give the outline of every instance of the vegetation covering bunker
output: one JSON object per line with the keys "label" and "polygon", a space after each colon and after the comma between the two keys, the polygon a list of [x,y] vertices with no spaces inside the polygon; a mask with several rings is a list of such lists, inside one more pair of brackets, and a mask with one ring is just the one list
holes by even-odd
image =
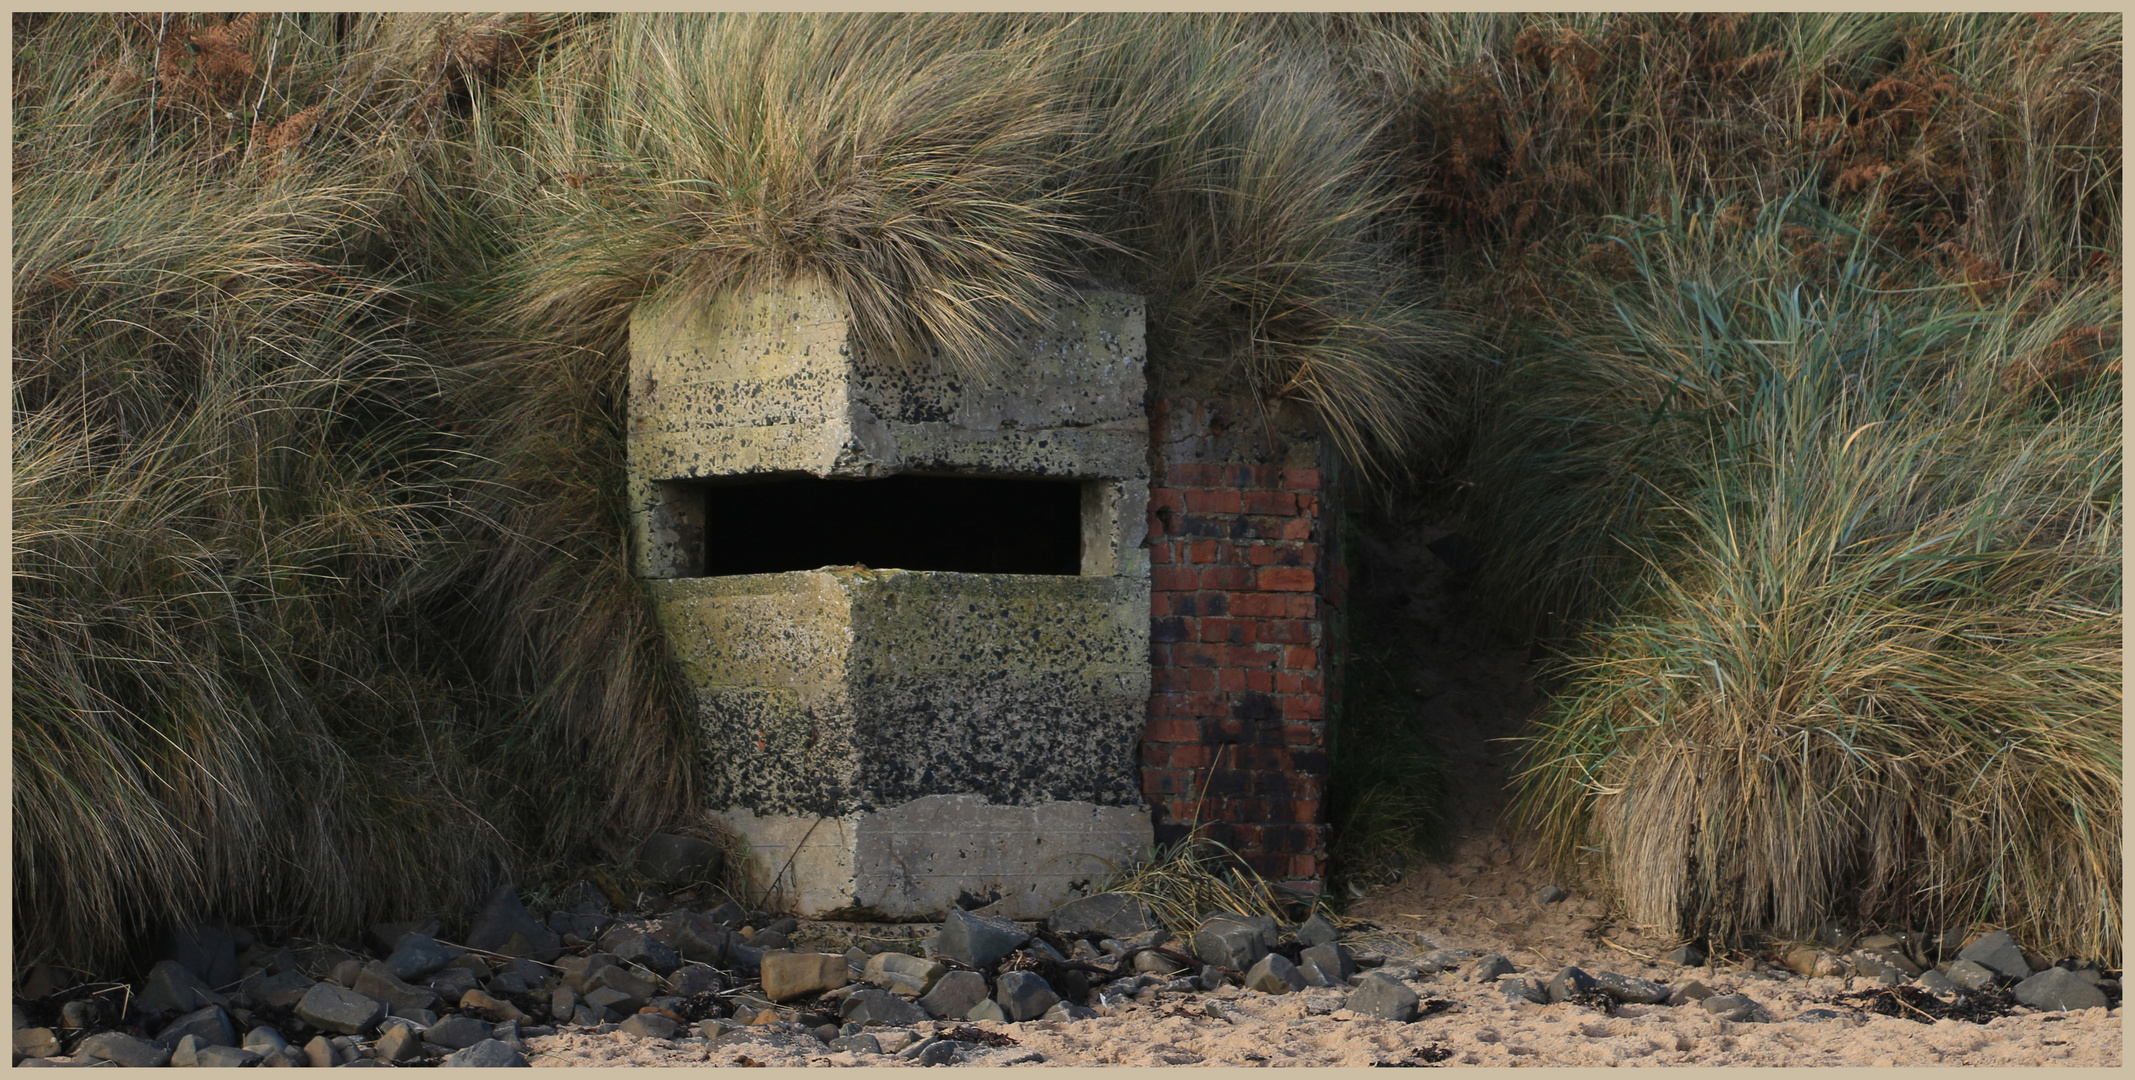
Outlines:
{"label": "vegetation covering bunker", "polygon": [[[1144,313],[1139,297],[1096,292],[1052,311],[1010,339],[1012,352],[968,374],[869,356],[834,290],[806,284],[642,310],[632,319],[628,454],[634,561],[700,709],[713,805],[750,843],[754,883],[804,914],[857,909],[894,918],[930,917],[977,900],[1006,915],[1037,915],[1091,888],[1110,870],[1142,855],[1153,837],[1136,758],[1150,695]],[[986,530],[1039,482],[1075,486],[1072,572],[992,572],[957,559],[1024,566],[1022,547],[1061,538],[1003,535],[1002,549],[944,542],[938,567],[870,569],[866,560],[891,522],[836,514],[859,486],[915,475],[939,478],[971,511],[934,527]],[[721,574],[722,509],[781,483],[791,505],[822,516],[836,536],[784,545],[804,560],[837,550],[836,564]],[[738,523],[776,536],[785,520]]]}

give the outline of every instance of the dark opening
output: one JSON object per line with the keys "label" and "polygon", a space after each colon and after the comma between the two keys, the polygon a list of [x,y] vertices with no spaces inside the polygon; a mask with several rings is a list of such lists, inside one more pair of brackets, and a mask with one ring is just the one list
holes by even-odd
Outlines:
{"label": "dark opening", "polygon": [[709,576],[783,572],[859,564],[869,568],[1015,574],[1077,575],[1081,567],[1081,485],[1078,481],[930,476],[897,476],[870,480],[829,480],[812,477],[705,487],[705,574]]}

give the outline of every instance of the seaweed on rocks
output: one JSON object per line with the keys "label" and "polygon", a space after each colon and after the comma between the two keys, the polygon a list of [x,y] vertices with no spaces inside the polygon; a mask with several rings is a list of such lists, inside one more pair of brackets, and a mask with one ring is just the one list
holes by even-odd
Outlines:
{"label": "seaweed on rocks", "polygon": [[1886,1016],[1898,1017],[1929,1024],[1941,1019],[1954,1019],[1984,1025],[1997,1017],[2010,1015],[2016,1004],[2012,995],[2004,989],[1993,987],[1959,993],[1946,1001],[1916,986],[1903,985],[1839,994],[1826,999],[1827,1003],[1845,1005]]}
{"label": "seaweed on rocks", "polygon": [[944,1040],[968,1043],[975,1043],[993,1047],[1011,1047],[1020,1045],[1018,1041],[1005,1033],[986,1030],[966,1023],[938,1034]]}

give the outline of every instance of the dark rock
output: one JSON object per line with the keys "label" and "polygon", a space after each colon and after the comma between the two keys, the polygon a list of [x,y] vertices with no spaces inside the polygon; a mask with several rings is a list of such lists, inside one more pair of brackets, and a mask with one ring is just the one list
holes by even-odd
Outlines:
{"label": "dark rock", "polygon": [[1548,906],[1561,902],[1569,896],[1568,892],[1557,885],[1552,884],[1544,887],[1538,891],[1535,897],[1538,906]]}
{"label": "dark rock", "polygon": [[1704,963],[1706,959],[1705,954],[1695,946],[1686,944],[1668,953],[1663,959],[1667,963],[1678,966],[1696,966]]}
{"label": "dark rock", "polygon": [[338,1066],[346,1060],[332,1041],[322,1035],[313,1037],[303,1048],[309,1067],[320,1068],[328,1068]]}
{"label": "dark rock", "polygon": [[1517,970],[1509,960],[1500,954],[1490,953],[1477,958],[1468,970],[1467,977],[1469,981],[1487,983],[1496,981],[1501,975],[1514,974]]}
{"label": "dark rock", "polygon": [[1742,994],[1710,995],[1700,1001],[1700,1006],[1706,1011],[1727,1020],[1741,1022],[1755,1021],[1761,1007],[1753,1000]]}
{"label": "dark rock", "polygon": [[91,1034],[83,1039],[76,1051],[77,1055],[110,1062],[127,1068],[145,1068],[162,1067],[170,1061],[171,1051],[148,1040],[114,1031]]}
{"label": "dark rock", "polygon": [[1308,947],[1320,945],[1340,940],[1340,931],[1320,913],[1314,912],[1298,929],[1297,938],[1300,943]]}
{"label": "dark rock", "polygon": [[749,944],[737,934],[730,936],[726,945],[724,966],[748,976],[753,977],[760,972],[761,960],[764,949]]}
{"label": "dark rock", "polygon": [[634,931],[622,933],[612,933],[601,941],[600,948],[613,954],[623,961],[640,965],[661,976],[668,975],[680,967],[683,958],[676,950],[660,942],[649,934]]}
{"label": "dark rock", "polygon": [[295,969],[278,973],[264,975],[255,983],[248,982],[242,991],[257,1004],[278,1008],[292,1008],[314,984],[313,980]]}
{"label": "dark rock", "polygon": [[378,1059],[397,1064],[419,1060],[422,1056],[422,1039],[412,1028],[404,1026],[393,1026],[382,1034],[374,1044],[374,1053]]}
{"label": "dark rock", "polygon": [[531,1019],[511,1001],[491,996],[484,991],[477,989],[468,991],[461,998],[459,1006],[463,1013],[494,1023],[509,1021],[521,1021]]}
{"label": "dark rock", "polygon": [[1509,1001],[1523,1001],[1535,1004],[1548,1004],[1550,1000],[1548,991],[1530,979],[1524,978],[1508,977],[1498,980],[1497,984],[1502,995]]}
{"label": "dark rock", "polygon": [[628,1018],[618,1027],[618,1031],[639,1038],[667,1040],[674,1038],[679,1026],[674,1020],[656,1013],[637,1013]]}
{"label": "dark rock", "polygon": [[917,1003],[933,1017],[941,1019],[963,1019],[974,1005],[987,999],[987,987],[983,976],[973,971],[953,971],[941,975],[929,990],[918,999]]}
{"label": "dark rock", "polygon": [[1978,990],[1993,985],[1998,977],[1995,970],[1974,961],[1961,959],[1951,963],[1945,970],[1946,977],[1956,985],[1967,990]]}
{"label": "dark rock", "polygon": [[353,958],[338,961],[329,973],[328,981],[345,988],[352,988],[366,965],[364,961]]}
{"label": "dark rock", "polygon": [[1041,1018],[1050,1021],[1071,1021],[1095,1019],[1098,1015],[1094,1010],[1063,999],[1045,1012]]}
{"label": "dark rock", "polygon": [[1714,995],[1715,992],[1698,980],[1690,980],[1675,988],[1669,996],[1668,1003],[1673,1006],[1680,1006],[1696,1001],[1701,1001]]}
{"label": "dark rock", "polygon": [[1274,942],[1269,940],[1273,935],[1272,918],[1250,921],[1240,916],[1218,914],[1204,921],[1191,936],[1192,953],[1203,961],[1238,971],[1249,969],[1267,955]]}
{"label": "dark rock", "polygon": [[914,1003],[882,990],[863,989],[847,996],[840,1004],[839,1015],[842,1020],[857,1022],[864,1025],[877,1024],[892,1026],[907,1026],[930,1019],[927,1012]]}
{"label": "dark rock", "polygon": [[532,993],[540,988],[540,980],[529,980],[523,973],[515,971],[503,971],[489,981],[483,988],[492,995],[501,996]]}
{"label": "dark rock", "polygon": [[1308,982],[1294,964],[1281,954],[1270,952],[1261,957],[1245,975],[1244,985],[1248,989],[1278,995],[1304,990]]}
{"label": "dark rock", "polygon": [[16,1053],[33,1058],[41,1058],[59,1056],[62,1046],[57,1032],[47,1027],[25,1027],[14,1029],[14,1049]]}
{"label": "dark rock", "polygon": [[633,1010],[647,1003],[661,992],[661,984],[646,976],[625,966],[611,963],[590,972],[584,982],[590,999],[591,992],[603,989],[614,989],[628,996]]}
{"label": "dark rock", "polygon": [[187,1036],[197,1036],[203,1045],[218,1046],[236,1046],[239,1040],[229,1015],[220,1006],[210,1005],[178,1017],[158,1032],[155,1041],[160,1046],[174,1048],[180,1040]]}
{"label": "dark rock", "polygon": [[552,956],[561,946],[560,937],[530,916],[513,887],[503,886],[492,893],[469,931],[466,944],[471,949],[510,955]]}
{"label": "dark rock", "polygon": [[712,879],[723,867],[723,851],[716,845],[696,838],[655,831],[642,845],[638,862],[639,869],[648,879],[665,884],[679,884]]}
{"label": "dark rock", "polygon": [[1047,928],[1057,935],[1070,936],[1095,932],[1111,938],[1124,938],[1158,928],[1159,924],[1152,909],[1139,898],[1120,893],[1101,893],[1066,903],[1047,916]]}
{"label": "dark rock", "polygon": [[726,929],[735,929],[745,921],[748,914],[747,910],[737,903],[729,901],[710,911],[703,914],[703,918]]}
{"label": "dark rock", "polygon": [[1938,970],[1929,969],[1922,972],[1916,983],[1920,988],[1939,997],[1946,997],[1958,992],[1960,987],[1943,972]]}
{"label": "dark rock", "polygon": [[937,946],[939,953],[969,967],[986,969],[1030,939],[1030,934],[1010,920],[952,908],[943,924]]}
{"label": "dark rock", "polygon": [[1570,1000],[1576,996],[1587,995],[1599,992],[1600,986],[1594,978],[1576,966],[1566,966],[1550,980],[1546,989],[1552,1003],[1559,1003]]}
{"label": "dark rock", "polygon": [[458,956],[465,954],[466,950],[443,944],[428,934],[411,932],[402,936],[397,945],[382,964],[395,977],[402,980],[416,980],[440,970]]}
{"label": "dark rock", "polygon": [[229,998],[216,992],[191,971],[175,961],[163,960],[152,966],[141,993],[135,998],[135,1005],[147,1010],[181,1014],[192,1012],[208,1005],[227,1005]]}
{"label": "dark rock", "polygon": [[747,945],[761,951],[791,948],[791,940],[785,932],[766,929],[757,932],[746,940]]}
{"label": "dark rock", "polygon": [[455,968],[467,971],[479,981],[488,979],[495,973],[495,967],[483,957],[470,953],[456,957],[441,970],[440,974]]}
{"label": "dark rock", "polygon": [[783,917],[771,922],[763,928],[767,932],[785,934],[791,934],[799,929],[800,923],[797,918],[789,917]]}
{"label": "dark rock", "polygon": [[684,959],[717,966],[724,963],[730,931],[719,922],[709,917],[691,914],[682,918],[671,945]]}
{"label": "dark rock", "polygon": [[267,1026],[260,1026],[251,1029],[244,1037],[241,1047],[265,1055],[273,1053],[289,1046],[288,1042],[277,1029]]}
{"label": "dark rock", "polygon": [[437,1012],[427,1009],[405,1009],[389,1008],[386,1024],[397,1018],[409,1020],[422,1027],[426,1028],[438,1022],[439,1016]]}
{"label": "dark rock", "polygon": [[666,988],[674,994],[686,998],[702,993],[719,991],[727,988],[726,981],[715,968],[699,964],[685,964],[666,979]]}
{"label": "dark rock", "polygon": [[530,1067],[528,1060],[520,1051],[499,1040],[488,1039],[448,1055],[440,1063],[440,1067]]}
{"label": "dark rock", "polygon": [[478,988],[477,975],[463,967],[447,966],[432,975],[427,984],[446,1004],[456,1006],[466,992]]}
{"label": "dark rock", "polygon": [[552,991],[550,999],[550,1016],[560,1022],[567,1022],[572,1018],[580,1003],[577,993],[568,986],[560,985]]}
{"label": "dark rock", "polygon": [[72,987],[74,983],[73,975],[63,970],[42,963],[31,967],[19,977],[16,990],[18,999],[38,1000]]}
{"label": "dark rock", "polygon": [[473,1017],[458,1015],[446,1017],[423,1032],[423,1041],[451,1050],[465,1049],[492,1037],[492,1025]]}
{"label": "dark rock", "polygon": [[860,1055],[879,1055],[884,1052],[875,1035],[860,1033],[847,1036],[841,1036],[829,1041],[830,1050],[837,1052],[848,1052]]}
{"label": "dark rock", "polygon": [[908,996],[919,996],[927,992],[949,969],[942,962],[893,951],[885,951],[871,956],[863,970],[861,979],[879,987]]}
{"label": "dark rock", "polygon": [[1959,952],[1957,958],[1984,966],[2007,978],[2022,980],[2031,975],[2032,971],[2021,950],[2007,930],[1998,930],[1982,936]]}
{"label": "dark rock", "polygon": [[2049,967],[2017,984],[2014,994],[2017,1001],[2033,1008],[2063,1011],[2104,1007],[2108,1004],[2106,997],[2097,987],[2074,972],[2060,967]]}
{"label": "dark rock", "polygon": [[318,983],[313,986],[295,1006],[294,1011],[298,1017],[316,1028],[346,1034],[368,1033],[383,1019],[386,1009],[383,1003],[352,990],[326,983]]}
{"label": "dark rock", "polygon": [[1051,986],[1037,973],[1025,971],[1004,972],[997,980],[994,999],[1011,1021],[1019,1022],[1038,1018],[1061,1000]]}
{"label": "dark rock", "polygon": [[103,1006],[96,997],[85,997],[68,1001],[62,1004],[60,1025],[63,1030],[80,1030],[97,1025],[101,1020],[105,1011]]}
{"label": "dark rock", "polygon": [[1671,994],[1669,988],[1647,980],[1605,971],[1593,974],[1593,979],[1601,991],[1620,1002],[1635,1004],[1660,1004],[1666,1002]]}
{"label": "dark rock", "polygon": [[435,1009],[439,1002],[439,993],[426,986],[414,986],[397,977],[381,962],[372,962],[358,975],[352,988],[359,994],[385,1003],[389,1010],[397,1008],[416,1009]]}
{"label": "dark rock", "polygon": [[397,951],[402,941],[410,934],[417,934],[434,939],[438,935],[444,932],[444,925],[439,919],[430,918],[422,920],[373,924],[369,930],[370,943],[377,953],[389,955]]}
{"label": "dark rock", "polygon": [[[237,1068],[253,1066],[262,1061],[262,1054],[232,1046],[203,1046],[198,1049],[193,1061],[194,1067],[211,1068]],[[177,1065],[175,1055],[172,1064]]]}
{"label": "dark rock", "polygon": [[1347,985],[1347,979],[1357,971],[1349,949],[1336,942],[1329,941],[1313,945],[1301,951],[1297,967],[1309,986],[1330,987]]}
{"label": "dark rock", "polygon": [[583,1000],[583,1007],[590,1009],[596,1016],[605,1018],[632,1013],[641,1006],[622,991],[609,987],[601,987],[586,994]]}
{"label": "dark rock", "polygon": [[1373,973],[1364,976],[1345,1002],[1345,1007],[1356,1013],[1404,1023],[1415,1020],[1421,997],[1416,992],[1396,980]]}
{"label": "dark rock", "polygon": [[177,963],[191,972],[211,988],[221,988],[237,982],[240,974],[237,958],[237,947],[233,938],[224,927],[204,922],[174,931],[166,941],[162,956]]}

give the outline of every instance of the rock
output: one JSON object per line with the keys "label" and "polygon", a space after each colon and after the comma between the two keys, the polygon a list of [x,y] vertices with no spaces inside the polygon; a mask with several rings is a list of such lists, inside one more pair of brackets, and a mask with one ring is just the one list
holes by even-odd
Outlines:
{"label": "rock", "polygon": [[2032,971],[2021,950],[2007,930],[1998,930],[1982,936],[1960,951],[1958,960],[1973,962],[2008,978],[2022,980],[2031,975]]}
{"label": "rock", "polygon": [[776,949],[790,949],[792,943],[787,933],[769,929],[765,929],[745,938],[747,945],[760,951],[768,951]]}
{"label": "rock", "polygon": [[1927,969],[1915,980],[1915,984],[1924,990],[1939,997],[1946,997],[1959,991],[1960,987],[1941,971],[1933,969]]}
{"label": "rock", "polygon": [[1340,931],[1320,913],[1315,911],[1299,928],[1296,936],[1301,944],[1310,947],[1338,941],[1340,937]]}
{"label": "rock", "polygon": [[1467,977],[1468,981],[1486,983],[1498,980],[1501,976],[1515,973],[1517,969],[1502,954],[1490,953],[1477,958],[1468,970]]}
{"label": "rock", "polygon": [[1095,932],[1110,938],[1122,939],[1160,927],[1152,909],[1139,898],[1120,893],[1100,893],[1061,905],[1046,917],[1048,930],[1058,935],[1071,936]]}
{"label": "rock", "polygon": [[1703,1009],[1726,1020],[1742,1022],[1754,1020],[1760,1008],[1756,1002],[1744,995],[1737,994],[1707,996],[1699,1002]]}
{"label": "rock", "polygon": [[494,1039],[487,1039],[471,1046],[448,1055],[440,1063],[440,1067],[529,1067],[529,1062],[523,1054],[502,1041]]}
{"label": "rock", "polygon": [[61,1052],[61,1043],[57,1032],[47,1027],[19,1028],[14,1031],[14,1051],[27,1057],[41,1058],[58,1056]]}
{"label": "rock", "polygon": [[215,924],[204,922],[174,931],[166,940],[162,956],[179,964],[211,988],[224,987],[236,982],[240,975],[235,941],[227,930]]}
{"label": "rock", "polygon": [[396,1019],[403,1019],[411,1021],[420,1028],[426,1028],[438,1022],[439,1016],[437,1012],[426,1009],[409,1009],[405,1010],[389,1009],[387,1021],[383,1022],[389,1024]]}
{"label": "rock", "polygon": [[1782,956],[1782,965],[1801,976],[1825,977],[1841,974],[1843,968],[1837,957],[1823,950],[1809,947],[1794,947]]}
{"label": "rock", "polygon": [[1306,988],[1307,980],[1294,964],[1280,954],[1271,952],[1266,954],[1246,973],[1244,986],[1248,989],[1277,995],[1300,991]]}
{"label": "rock", "polygon": [[532,917],[522,903],[515,889],[504,885],[492,893],[468,933],[466,945],[472,949],[512,956],[552,957],[561,946],[560,937]]}
{"label": "rock", "polygon": [[579,1005],[578,995],[570,986],[560,985],[550,993],[550,1016],[560,1022],[566,1022],[571,1019]]}
{"label": "rock", "polygon": [[624,1034],[639,1038],[665,1040],[674,1038],[679,1026],[676,1021],[657,1013],[639,1013],[631,1016],[620,1024],[617,1030]]}
{"label": "rock", "polygon": [[726,966],[743,974],[753,976],[760,970],[760,959],[765,950],[748,944],[737,934],[729,937],[725,950]]}
{"label": "rock", "polygon": [[1363,1015],[1405,1023],[1415,1020],[1421,997],[1416,992],[1396,980],[1374,973],[1363,977],[1355,990],[1348,995],[1344,1007]]}
{"label": "rock", "polygon": [[847,1052],[865,1056],[883,1054],[884,1050],[878,1039],[872,1034],[860,1033],[852,1035],[839,1037],[829,1041],[829,1048],[835,1052]]}
{"label": "rock", "polygon": [[478,982],[474,973],[462,967],[447,966],[431,976],[427,984],[445,1004],[456,1006],[467,991],[476,989]]}
{"label": "rock", "polygon": [[1597,993],[1601,990],[1598,981],[1577,966],[1566,966],[1548,982],[1547,993],[1551,1002],[1559,1003],[1571,1000],[1575,997]]}
{"label": "rock", "polygon": [[967,1014],[967,1019],[974,1021],[983,1021],[1010,1022],[1010,1017],[999,1003],[989,997],[971,1008]]}
{"label": "rock", "polygon": [[1594,981],[1602,992],[1620,1002],[1635,1004],[1660,1004],[1666,1002],[1670,995],[1669,988],[1647,980],[1605,971],[1593,974]]}
{"label": "rock", "polygon": [[927,1012],[916,1004],[882,990],[866,989],[848,995],[840,1005],[839,1014],[841,1019],[860,1023],[864,1025],[877,1024],[898,1026],[916,1024],[929,1019]]}
{"label": "rock", "polygon": [[2039,1009],[2065,1011],[2103,1007],[2108,1004],[2106,997],[2097,987],[2074,972],[2060,967],[2049,967],[2017,983],[2014,993],[2017,1002]]}
{"label": "rock", "polygon": [[142,989],[134,1004],[146,1010],[181,1014],[189,1013],[209,1005],[227,1005],[229,998],[216,992],[191,971],[175,961],[166,960],[157,962],[151,969]]}
{"label": "rock", "polygon": [[170,1067],[197,1067],[197,1053],[207,1045],[198,1035],[187,1034],[179,1039],[171,1048]]}
{"label": "rock", "polygon": [[1909,978],[1917,977],[1922,971],[1921,967],[1895,947],[1864,946],[1851,953],[1857,969],[1867,974],[1880,974],[1886,971],[1896,971]]}
{"label": "rock", "polygon": [[[232,1046],[207,1046],[199,1049],[194,1060],[194,1067],[211,1068],[237,1068],[255,1066],[263,1061],[263,1056],[259,1053]],[[176,1065],[175,1056],[172,1064]]]}
{"label": "rock", "polygon": [[165,1066],[171,1058],[171,1051],[148,1040],[115,1031],[106,1031],[85,1037],[75,1051],[78,1056],[111,1062],[122,1067],[135,1068],[152,1068]]}
{"label": "rock", "polygon": [[1098,1014],[1093,1009],[1064,1000],[1062,1000],[1046,1011],[1041,1018],[1048,1021],[1077,1021],[1097,1018]]}
{"label": "rock", "polygon": [[190,1036],[198,1036],[203,1046],[236,1046],[239,1040],[233,1022],[221,1006],[211,1005],[178,1017],[159,1031],[155,1040],[158,1045],[174,1048],[181,1039]]}
{"label": "rock", "polygon": [[609,963],[592,970],[584,982],[589,1000],[592,992],[601,989],[613,989],[625,994],[632,1003],[630,1007],[633,1011],[647,1003],[660,992],[661,985],[641,973],[619,964]]}
{"label": "rock", "polygon": [[458,1015],[445,1017],[422,1033],[423,1041],[450,1050],[466,1049],[492,1037],[493,1026],[489,1023],[470,1016]]}
{"label": "rock", "polygon": [[1812,1008],[1796,1014],[1792,1019],[1796,1021],[1809,1022],[1843,1019],[1855,1019],[1858,1014],[1840,1012],[1835,1010],[1822,1008]]}
{"label": "rock", "polygon": [[437,991],[426,986],[420,987],[412,985],[395,976],[383,962],[375,962],[365,967],[356,979],[353,988],[357,993],[385,1003],[389,1009],[434,1009],[441,999]]}
{"label": "rock", "polygon": [[640,931],[620,930],[612,932],[601,941],[600,948],[615,955],[621,961],[640,965],[661,976],[668,975],[680,967],[683,957],[678,951],[660,942],[651,935]]}
{"label": "rock", "polygon": [[1519,977],[1505,977],[1498,980],[1497,984],[1501,993],[1509,1003],[1522,1001],[1535,1004],[1550,1004],[1549,992],[1530,979]]}
{"label": "rock", "polygon": [[1535,894],[1536,905],[1545,907],[1562,901],[1568,897],[1568,892],[1557,885],[1552,884],[1544,887]]}
{"label": "rock", "polygon": [[422,1038],[413,1028],[403,1025],[391,1025],[385,1029],[373,1045],[373,1051],[377,1059],[397,1064],[419,1060],[422,1056]]}
{"label": "rock", "polygon": [[288,1042],[276,1028],[265,1026],[251,1028],[243,1038],[241,1047],[266,1056],[289,1046]]}
{"label": "rock", "polygon": [[1010,1021],[1019,1022],[1038,1018],[1062,1000],[1041,975],[1027,971],[1004,972],[998,979],[994,998]]}
{"label": "rock", "polygon": [[941,1019],[965,1019],[970,1009],[979,1002],[987,999],[987,987],[983,976],[974,971],[953,971],[942,974],[917,1002],[931,1016]]}
{"label": "rock", "polygon": [[892,951],[884,951],[869,958],[863,971],[863,980],[885,989],[908,996],[924,995],[949,969],[941,962]]}
{"label": "rock", "polygon": [[446,946],[427,934],[411,932],[400,937],[399,943],[382,963],[384,968],[398,980],[415,980],[436,972],[466,951],[454,946]]}
{"label": "rock", "polygon": [[1690,980],[1674,989],[1668,999],[1668,1005],[1679,1006],[1711,997],[1716,993],[1700,981]]}
{"label": "rock", "polygon": [[97,1025],[101,1020],[105,1010],[96,997],[86,997],[63,1002],[61,1009],[60,1027],[64,1030],[72,1031],[85,1029]]}
{"label": "rock", "polygon": [[1325,941],[1302,950],[1297,967],[1309,987],[1335,987],[1347,985],[1347,981],[1357,970],[1347,948],[1334,941]]}
{"label": "rock", "polygon": [[459,1006],[463,1013],[491,1023],[510,1021],[530,1021],[526,1014],[510,1001],[495,997],[480,989],[467,991],[461,998]]}
{"label": "rock", "polygon": [[1161,952],[1152,950],[1135,954],[1130,966],[1133,971],[1159,975],[1167,975],[1186,970],[1187,965]]}
{"label": "rock", "polygon": [[1961,959],[1951,963],[1945,970],[1946,977],[1957,986],[1966,990],[1978,990],[1993,985],[1997,979],[1997,974],[1994,970],[1974,961]]}
{"label": "rock", "polygon": [[940,954],[972,968],[987,968],[1029,940],[1030,935],[1011,920],[952,909],[943,923],[936,946]]}
{"label": "rock", "polygon": [[726,981],[716,969],[700,964],[686,964],[668,977],[666,987],[672,993],[681,997],[688,998],[700,993],[715,992],[726,989]]}
{"label": "rock", "polygon": [[1265,917],[1251,922],[1241,916],[1219,914],[1204,920],[1191,937],[1191,951],[1202,961],[1238,971],[1249,969],[1267,955],[1273,944],[1273,920]]}
{"label": "rock", "polygon": [[313,1037],[303,1048],[309,1067],[320,1068],[331,1068],[343,1063],[343,1059],[332,1041],[322,1035]]}
{"label": "rock", "polygon": [[311,987],[293,1010],[298,1017],[316,1028],[344,1034],[363,1034],[373,1030],[386,1014],[386,1008],[383,1003],[350,989],[322,982]]}
{"label": "rock", "polygon": [[284,972],[260,976],[256,983],[250,983],[242,991],[256,1003],[277,1008],[291,1008],[308,992],[314,981],[295,969]]}
{"label": "rock", "polygon": [[822,953],[798,953],[781,951],[766,954],[761,961],[761,981],[765,996],[776,1002],[780,1002],[841,987],[850,982],[844,957],[838,954]]}
{"label": "rock", "polygon": [[1678,966],[1695,966],[1703,964],[1706,959],[1705,954],[1695,946],[1686,944],[1670,952],[1663,957],[1664,962]]}
{"label": "rock", "polygon": [[648,879],[665,884],[679,884],[708,880],[717,876],[724,864],[724,855],[719,846],[701,839],[656,831],[649,836],[640,849],[638,868]]}
{"label": "rock", "polygon": [[444,932],[444,925],[439,919],[430,918],[415,921],[378,923],[371,926],[368,935],[372,946],[377,953],[389,955],[397,950],[401,942],[410,934],[419,934],[433,939]]}

